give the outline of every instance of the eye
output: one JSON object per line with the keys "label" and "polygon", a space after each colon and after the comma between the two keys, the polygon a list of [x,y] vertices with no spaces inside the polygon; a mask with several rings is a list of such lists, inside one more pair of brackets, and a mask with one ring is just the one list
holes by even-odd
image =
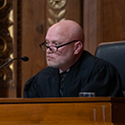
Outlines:
{"label": "eye", "polygon": [[56,41],[55,43],[56,47],[58,44]]}
{"label": "eye", "polygon": [[49,41],[47,41],[46,40],[45,45],[49,45]]}
{"label": "eye", "polygon": [[53,41],[52,44],[54,46],[58,46],[60,44],[56,41]]}

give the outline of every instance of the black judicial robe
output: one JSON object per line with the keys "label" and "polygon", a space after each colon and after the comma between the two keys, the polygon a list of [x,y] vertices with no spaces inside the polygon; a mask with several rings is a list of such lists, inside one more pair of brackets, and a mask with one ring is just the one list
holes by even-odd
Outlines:
{"label": "black judicial robe", "polygon": [[[96,57],[92,55],[88,52],[84,50],[79,60],[71,67],[64,80],[63,85],[64,83],[63,92],[63,96],[66,97],[78,97],[80,91],[81,92],[95,92],[95,96],[107,96],[118,97],[122,96],[122,94],[120,78],[119,74],[115,67],[109,63]],[[26,82],[24,88],[24,98],[28,98],[53,97],[60,97],[59,90],[59,70],[56,68],[48,67],[42,70],[37,74]]]}

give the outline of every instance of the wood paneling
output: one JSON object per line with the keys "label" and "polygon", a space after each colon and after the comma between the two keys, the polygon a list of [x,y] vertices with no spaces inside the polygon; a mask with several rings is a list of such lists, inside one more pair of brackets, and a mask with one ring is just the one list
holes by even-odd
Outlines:
{"label": "wood paneling", "polygon": [[[80,124],[91,125],[95,123],[100,124],[104,123],[106,121],[107,124],[111,123],[111,105],[109,101],[110,100],[109,98],[105,98],[106,101],[108,101],[108,102],[104,102],[104,100],[100,98],[85,98],[85,101],[84,98],[52,98],[54,99],[48,98],[42,99],[21,99],[9,100],[5,99],[0,100],[0,103],[2,103],[2,105],[0,105],[1,110],[0,113],[0,123],[2,122],[4,123],[9,122],[10,124],[14,123],[21,124],[55,124],[63,124],[70,125]],[[105,106],[105,112],[104,117],[106,118],[104,122],[103,119],[103,113],[102,106]],[[96,110],[95,113],[94,115],[94,110]],[[100,101],[103,100],[102,102]],[[3,102],[4,100],[4,104]],[[95,114],[95,118],[94,116]]]}
{"label": "wood paneling", "polygon": [[25,124],[38,125],[42,124],[49,125],[78,125],[96,125],[94,124],[103,125],[123,125],[125,122],[124,115],[125,111],[125,107],[124,102],[125,104],[125,100],[124,98],[120,98],[100,97],[79,97],[75,98],[48,98],[22,99],[16,98],[18,99],[0,99],[0,124],[5,125],[3,124],[10,125],[18,125],[16,124],[25,125]]}
{"label": "wood paneling", "polygon": [[98,5],[98,2],[100,1],[96,0],[84,0],[84,18],[83,25],[84,29],[85,37],[84,49],[90,51],[88,52],[94,53],[95,51],[96,46],[97,48],[98,36],[99,36],[98,31],[99,30],[98,27],[99,23],[98,20],[97,16],[98,17],[100,10],[98,9],[99,8],[97,7],[101,5]]}
{"label": "wood paneling", "polygon": [[102,39],[103,41],[101,42],[113,41],[117,41],[124,40],[125,38],[125,6],[124,8],[125,4],[125,1],[123,0],[117,1],[119,0],[104,0],[100,3],[102,4],[102,8],[100,9],[101,13],[102,19],[101,21],[103,30],[102,31]]}
{"label": "wood paneling", "polygon": [[45,57],[45,53],[39,48],[39,44],[43,42],[44,40],[45,31],[44,30],[46,29],[45,24],[46,23],[45,16],[45,0],[22,0],[22,56],[27,56],[29,57],[29,61],[27,62],[22,62],[22,90],[25,82],[34,75],[38,72],[43,68],[46,66]]}
{"label": "wood paneling", "polygon": [[95,54],[96,47],[97,47],[99,43],[104,42],[120,41],[125,39],[125,19],[124,12],[125,14],[125,9],[124,4],[125,6],[125,1],[123,0],[117,1],[119,0],[93,0],[95,1],[88,0],[84,0],[84,22],[85,40],[85,49],[89,51],[93,54]]}

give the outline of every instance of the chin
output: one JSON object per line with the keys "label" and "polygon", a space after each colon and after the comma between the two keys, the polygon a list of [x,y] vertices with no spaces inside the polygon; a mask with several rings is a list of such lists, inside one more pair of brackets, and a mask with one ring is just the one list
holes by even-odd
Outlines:
{"label": "chin", "polygon": [[49,67],[58,68],[58,64],[53,63],[48,61],[47,63]]}

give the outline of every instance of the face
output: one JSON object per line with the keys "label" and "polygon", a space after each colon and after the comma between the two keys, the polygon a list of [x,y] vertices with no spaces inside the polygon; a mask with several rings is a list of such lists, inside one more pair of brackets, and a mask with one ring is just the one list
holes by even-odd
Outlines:
{"label": "face", "polygon": [[[72,43],[70,44],[69,44],[65,46],[58,48],[58,51],[54,53],[49,49],[46,50],[46,58],[48,66],[61,69],[62,70],[67,70],[72,64],[74,60],[74,44],[76,43]],[[50,30],[48,31],[46,36],[47,46],[58,46],[69,42],[72,40],[69,40],[67,34],[63,33],[64,32],[60,32],[56,29],[57,30],[52,29],[54,30]]]}

